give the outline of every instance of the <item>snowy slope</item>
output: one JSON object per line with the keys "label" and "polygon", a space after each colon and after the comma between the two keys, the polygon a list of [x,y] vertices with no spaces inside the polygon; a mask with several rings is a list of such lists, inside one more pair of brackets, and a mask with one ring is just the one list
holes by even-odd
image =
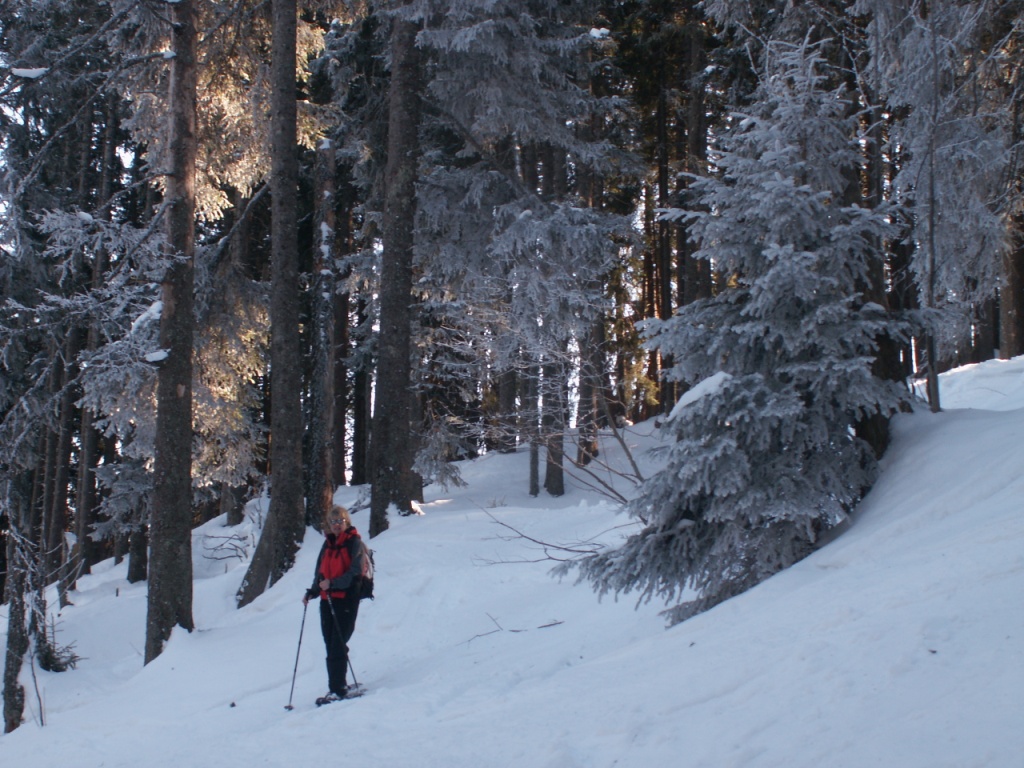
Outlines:
{"label": "snowy slope", "polygon": [[[210,547],[225,555],[232,531],[216,521],[196,533],[195,633],[176,632],[162,657],[143,668],[145,591],[126,582],[124,567],[106,563],[85,579],[58,621],[60,640],[74,643],[82,662],[64,674],[24,671],[31,719],[0,741],[0,765],[9,768],[121,766],[241,768],[350,763],[386,768],[505,766],[517,768],[890,766],[894,768],[1024,767],[1024,373],[1024,359],[962,369],[943,377],[944,413],[899,417],[883,475],[845,534],[819,552],[746,594],[667,630],[654,604],[635,607],[633,599],[598,601],[587,587],[551,580],[549,553],[529,539],[564,545],[615,538],[629,532],[611,503],[578,484],[561,500],[526,495],[526,454],[487,457],[463,468],[469,487],[448,492],[430,487],[424,516],[393,520],[392,530],[375,540],[378,600],[364,604],[351,648],[357,676],[371,690],[364,698],[316,709],[311,701],[326,690],[322,643],[313,605],[303,623],[302,597],[321,538],[310,529],[296,569],[248,608],[234,611],[231,600],[246,565],[239,558],[213,559]],[[286,711],[300,630],[303,635],[292,711]],[[629,438],[639,449],[650,444],[649,425],[640,425]],[[341,489],[339,501],[354,502],[355,490]],[[356,526],[366,528],[366,511],[355,514]]]}

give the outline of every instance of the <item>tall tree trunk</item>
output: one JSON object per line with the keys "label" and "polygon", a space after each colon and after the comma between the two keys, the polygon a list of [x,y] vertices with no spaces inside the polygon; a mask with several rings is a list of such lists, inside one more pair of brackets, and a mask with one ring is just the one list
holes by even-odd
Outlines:
{"label": "tall tree trunk", "polygon": [[72,330],[65,342],[65,367],[60,401],[59,422],[52,506],[49,511],[46,544],[46,581],[57,579],[60,606],[67,605],[67,591],[72,578],[69,568],[66,536],[69,514],[68,502],[70,491],[70,468],[72,453],[72,441],[76,411],[73,393],[73,381],[77,374],[77,359],[80,348],[78,333]]}
{"label": "tall tree trunk", "polygon": [[[97,493],[95,469],[98,464],[101,435],[94,425],[94,415],[91,410],[83,408],[81,412],[79,462],[76,495],[75,530],[76,544],[73,554],[72,570],[76,575],[87,572],[100,560],[100,547],[90,536],[93,526],[97,521]],[[121,164],[116,155],[119,95],[112,93],[107,96],[103,145],[101,179],[98,199],[106,206],[113,193],[113,179],[115,172],[115,163]],[[91,282],[93,290],[98,290],[103,286],[109,260],[106,248],[98,248],[92,266]],[[100,330],[98,322],[92,322],[89,327],[86,339],[86,351],[93,352],[100,347]],[[101,218],[108,221],[111,217],[109,207],[105,207]]]}
{"label": "tall tree trunk", "polygon": [[990,298],[974,306],[974,324],[975,328],[970,363],[980,363],[995,357],[997,311],[995,298]]}
{"label": "tall tree trunk", "polygon": [[1006,360],[1024,353],[1024,218],[1015,216],[1015,231],[1013,241],[1003,259],[1003,281],[1000,291],[999,346],[1000,358]]}
{"label": "tall tree trunk", "polygon": [[332,141],[323,138],[317,150],[315,172],[316,247],[314,261],[314,276],[311,302],[313,371],[310,392],[312,418],[310,423],[309,496],[307,503],[306,523],[318,527],[332,506],[334,490],[334,435],[335,331],[333,253],[335,238],[335,149]]}
{"label": "tall tree trunk", "polygon": [[[654,191],[648,183],[645,187],[644,221],[645,247],[643,251],[643,276],[642,280],[643,312],[641,320],[658,317],[657,260],[657,251]],[[647,378],[657,387],[661,377],[661,359],[658,350],[652,349],[647,352]],[[646,398],[639,402],[635,403],[637,412],[634,419],[640,422],[657,414],[656,405],[651,403]]]}
{"label": "tall tree trunk", "polygon": [[[669,319],[673,312],[673,299],[672,280],[675,260],[672,247],[673,224],[659,219],[654,226],[655,254],[656,296],[655,316],[663,321]],[[657,102],[656,119],[657,199],[658,207],[664,209],[670,205],[670,178],[669,114],[667,86],[665,82],[660,90]],[[676,385],[666,376],[673,365],[671,357],[665,357],[662,361],[658,382],[659,388],[659,401],[662,412],[666,414],[670,413],[677,399]]]}
{"label": "tall tree trunk", "polygon": [[389,98],[388,153],[385,171],[385,199],[380,306],[380,323],[376,405],[373,417],[370,537],[375,536],[388,528],[388,508],[392,505],[401,513],[411,513],[410,475],[414,458],[411,448],[413,403],[411,388],[411,363],[412,283],[416,181],[418,172],[422,77],[420,54],[415,44],[419,25],[396,17],[391,35],[391,81]]}
{"label": "tall tree trunk", "polygon": [[[929,132],[927,194],[928,213],[927,248],[927,272],[925,290],[925,307],[930,310],[934,309],[936,297],[936,271],[938,262],[936,230],[938,217],[937,207],[939,203],[936,187],[936,176],[937,138],[940,106],[938,95],[940,91],[939,56],[935,26],[936,21],[932,20],[929,25],[929,37],[931,45],[932,77],[932,87],[934,91],[931,108],[932,112]],[[926,387],[930,409],[934,414],[941,411],[939,378],[940,369],[934,332],[929,331],[925,338],[925,351],[927,359]]]}
{"label": "tall tree trunk", "polygon": [[73,378],[78,346],[75,342],[76,335],[72,332],[65,341],[59,353],[62,363],[55,368],[53,393],[59,394],[56,430],[49,434],[46,454],[47,466],[43,502],[40,538],[40,561],[43,584],[49,584],[58,579],[65,557],[65,534],[67,519],[67,505],[69,485],[69,466],[71,455],[71,443],[73,399],[71,395],[70,383]]}
{"label": "tall tree trunk", "polygon": [[522,415],[523,423],[522,432],[524,439],[528,441],[529,447],[529,494],[534,497],[538,496],[540,491],[539,464],[540,442],[540,416],[539,397],[541,372],[531,353],[527,352],[531,357],[527,368],[526,375],[522,382]]}
{"label": "tall tree trunk", "polygon": [[168,352],[158,372],[153,505],[150,530],[151,545],[145,652],[145,664],[159,656],[175,625],[192,631],[191,487],[192,425],[192,364],[194,321],[194,273],[196,136],[197,22],[193,0],[181,0],[171,6],[171,47],[174,54],[170,67],[169,107],[170,111],[169,168],[166,185],[168,245],[182,259],[169,269],[162,284],[161,347]]}
{"label": "tall tree trunk", "polygon": [[584,466],[599,455],[598,431],[600,424],[605,421],[602,406],[604,379],[604,358],[606,345],[604,335],[604,319],[599,317],[591,326],[590,334],[581,351],[581,365],[580,374],[578,424],[579,433],[577,463]]}
{"label": "tall tree trunk", "polygon": [[345,293],[335,297],[334,314],[334,348],[333,391],[334,395],[332,437],[334,448],[332,455],[332,471],[336,484],[345,485],[348,466],[346,453],[349,434],[348,426],[349,408],[351,401],[348,368],[346,360],[350,342],[349,329],[350,297]]}
{"label": "tall tree trunk", "polygon": [[297,111],[295,82],[297,9],[295,0],[273,0],[271,127],[271,192],[272,196],[271,287],[271,501],[264,530],[238,594],[238,605],[243,607],[261,594],[292,566],[305,530],[303,495],[301,382],[302,368],[299,328],[299,301],[297,215],[298,162],[296,117]]}
{"label": "tall tree trunk", "polygon": [[7,576],[3,598],[7,606],[7,630],[3,685],[3,700],[4,732],[9,733],[21,725],[25,702],[25,691],[19,680],[24,658],[29,648],[26,601],[26,597],[30,589],[29,570],[33,559],[31,553],[26,550],[29,540],[31,482],[26,471],[15,475],[2,490],[7,502],[9,528],[6,545]]}
{"label": "tall tree trunk", "polygon": [[[706,67],[705,34],[703,24],[691,22],[688,26],[689,54],[687,62],[687,78],[690,83],[686,113],[686,146],[684,167],[689,174],[705,175],[707,166],[707,123],[704,85],[699,81]],[[699,299],[710,298],[712,293],[711,269],[709,262],[692,258],[693,245],[688,240],[686,224],[680,226],[680,258],[683,262],[681,271],[683,275],[681,304],[688,304]],[[684,175],[680,181],[685,187],[688,183]]]}
{"label": "tall tree trunk", "polygon": [[[847,184],[844,203],[875,209],[884,202],[886,160],[883,153],[884,144],[882,111],[870,90],[862,88],[863,98],[871,107],[867,114],[870,124],[865,152],[863,173],[856,167],[847,169]],[[900,360],[900,350],[898,342],[886,333],[876,337],[877,350],[871,371],[876,378],[900,382],[905,379]],[[877,242],[875,257],[870,261],[863,291],[864,300],[879,305],[891,313],[890,298],[887,292],[885,250],[882,242]],[[856,434],[870,445],[875,456],[880,458],[888,447],[890,414],[878,412],[861,417],[854,425]],[[851,75],[850,88],[855,90],[860,84]]]}
{"label": "tall tree trunk", "polygon": [[497,423],[498,435],[495,441],[495,447],[498,452],[505,453],[514,453],[517,444],[516,407],[516,399],[519,386],[519,376],[514,368],[509,367],[497,374]]}
{"label": "tall tree trunk", "polygon": [[[370,482],[371,472],[370,441],[371,425],[371,394],[372,390],[371,373],[364,365],[360,365],[354,371],[351,409],[352,413],[352,474],[351,481],[354,486]],[[359,328],[364,328],[368,322],[367,302],[360,297],[357,301],[357,323]]]}
{"label": "tall tree trunk", "polygon": [[[352,397],[347,359],[350,346],[350,327],[351,297],[346,291],[335,297],[334,312],[334,378],[333,473],[336,484],[345,484],[347,471],[348,420]],[[346,254],[352,253],[352,237],[351,212],[347,200],[337,219],[335,244]]]}
{"label": "tall tree trunk", "polygon": [[149,551],[149,538],[144,527],[140,527],[129,534],[126,538],[126,543],[128,559],[127,581],[134,584],[145,580],[147,576],[149,561],[148,555]]}
{"label": "tall tree trunk", "polygon": [[566,421],[565,415],[566,403],[565,392],[567,385],[565,373],[565,362],[561,360],[553,360],[543,365],[542,389],[543,393],[541,422],[546,453],[544,488],[552,496],[563,496],[565,491],[564,478],[564,444]]}

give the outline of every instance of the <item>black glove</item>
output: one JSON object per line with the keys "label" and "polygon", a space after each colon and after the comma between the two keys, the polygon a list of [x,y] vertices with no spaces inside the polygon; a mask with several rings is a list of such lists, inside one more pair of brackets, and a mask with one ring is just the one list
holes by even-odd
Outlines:
{"label": "black glove", "polygon": [[308,600],[312,600],[320,596],[320,589],[312,587],[306,591],[306,597]]}

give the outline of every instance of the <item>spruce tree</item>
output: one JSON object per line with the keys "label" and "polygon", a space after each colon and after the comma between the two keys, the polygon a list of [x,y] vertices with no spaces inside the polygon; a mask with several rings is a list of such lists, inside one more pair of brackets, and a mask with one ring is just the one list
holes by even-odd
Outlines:
{"label": "spruce tree", "polygon": [[687,221],[699,247],[694,256],[712,263],[728,280],[718,295],[682,307],[672,319],[651,323],[648,343],[675,361],[670,374],[691,387],[664,422],[666,468],[649,479],[627,509],[643,526],[620,547],[582,562],[581,572],[601,593],[631,591],[681,602],[666,612],[671,622],[681,621],[749,588],[809,553],[822,533],[842,522],[876,477],[876,463],[870,447],[852,433],[855,421],[876,412],[891,413],[901,398],[895,386],[871,375],[876,337],[900,332],[896,321],[860,295],[870,261],[888,229],[884,211],[844,204],[844,189],[859,161],[856,117],[851,117],[847,97],[817,45],[774,43],[766,46],[758,91],[748,111],[734,114],[714,149],[719,175],[692,180],[689,204],[666,215]]}

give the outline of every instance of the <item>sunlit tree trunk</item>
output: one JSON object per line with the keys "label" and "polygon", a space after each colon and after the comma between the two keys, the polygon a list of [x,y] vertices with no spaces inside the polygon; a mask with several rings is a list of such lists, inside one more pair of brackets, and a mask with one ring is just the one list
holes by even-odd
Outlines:
{"label": "sunlit tree trunk", "polygon": [[192,376],[194,280],[195,212],[197,42],[196,13],[193,0],[182,0],[171,5],[171,50],[175,53],[170,65],[169,109],[170,113],[169,170],[166,181],[168,247],[182,258],[167,271],[162,285],[161,346],[167,353],[158,373],[153,505],[150,532],[151,544],[145,653],[146,664],[159,656],[175,625],[193,630],[192,603],[191,508]]}
{"label": "sunlit tree trunk", "polygon": [[271,183],[272,205],[271,277],[271,499],[266,524],[252,561],[238,593],[239,606],[246,605],[282,576],[292,565],[305,531],[305,518],[303,501],[301,379],[302,371],[299,326],[299,301],[297,215],[298,162],[296,117],[297,113],[295,77],[297,10],[295,0],[273,0],[273,21],[271,79]]}

